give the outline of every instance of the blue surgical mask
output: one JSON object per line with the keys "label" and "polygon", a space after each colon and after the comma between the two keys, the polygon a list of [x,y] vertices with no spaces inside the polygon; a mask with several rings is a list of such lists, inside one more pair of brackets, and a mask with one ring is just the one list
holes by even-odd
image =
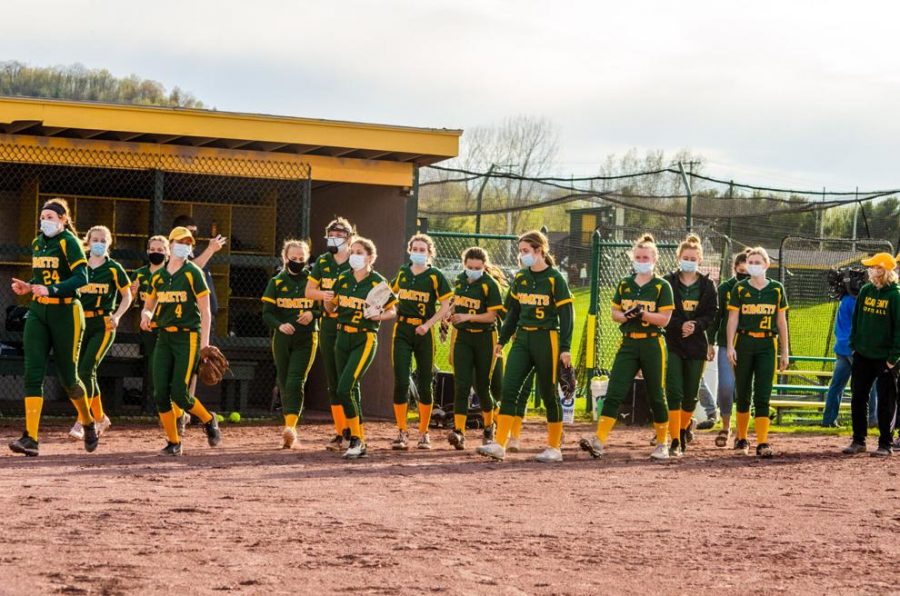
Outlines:
{"label": "blue surgical mask", "polygon": [[633,262],[632,264],[635,272],[639,274],[650,274],[653,270],[653,263],[649,262]]}
{"label": "blue surgical mask", "polygon": [[95,242],[90,244],[90,250],[92,255],[97,257],[101,257],[106,255],[107,246],[106,243],[100,242]]}
{"label": "blue surgical mask", "polygon": [[62,226],[57,222],[45,219],[40,221],[40,230],[46,237],[51,238],[57,235],[62,230]]}
{"label": "blue surgical mask", "polygon": [[764,265],[751,264],[753,265],[748,264],[747,268],[748,274],[752,277],[764,277],[767,270],[767,267]]}
{"label": "blue surgical mask", "polygon": [[350,254],[348,261],[350,265],[353,270],[360,270],[366,267],[366,256],[359,254]]}
{"label": "blue surgical mask", "polygon": [[695,261],[679,260],[680,271],[688,273],[696,272],[698,269],[698,263]]}
{"label": "blue surgical mask", "polygon": [[524,268],[529,268],[533,266],[535,262],[535,257],[533,253],[525,253],[520,255],[520,261]]}
{"label": "blue surgical mask", "polygon": [[484,272],[483,270],[475,270],[466,268],[465,273],[469,281],[473,282],[481,278]]}
{"label": "blue surgical mask", "polygon": [[416,265],[424,265],[427,263],[428,255],[425,253],[409,253],[409,257],[411,262]]}
{"label": "blue surgical mask", "polygon": [[187,259],[191,255],[192,251],[192,245],[187,244],[176,243],[172,245],[171,250],[173,256],[180,259]]}

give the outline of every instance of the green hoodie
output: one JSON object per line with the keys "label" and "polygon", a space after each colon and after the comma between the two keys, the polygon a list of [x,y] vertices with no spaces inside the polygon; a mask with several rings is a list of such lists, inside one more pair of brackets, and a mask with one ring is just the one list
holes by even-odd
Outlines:
{"label": "green hoodie", "polygon": [[896,282],[877,289],[871,282],[863,286],[858,295],[851,326],[850,341],[851,349],[866,358],[894,363],[900,360],[900,287]]}

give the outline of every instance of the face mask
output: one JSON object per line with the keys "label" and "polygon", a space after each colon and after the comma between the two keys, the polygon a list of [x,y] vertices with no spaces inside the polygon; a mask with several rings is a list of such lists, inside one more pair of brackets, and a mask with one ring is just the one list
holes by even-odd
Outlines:
{"label": "face mask", "polygon": [[360,270],[366,267],[366,256],[359,254],[351,254],[348,260],[350,265],[353,270]]}
{"label": "face mask", "polygon": [[41,220],[40,225],[41,232],[47,237],[51,238],[57,235],[62,230],[62,226],[57,222],[49,220]]}
{"label": "face mask", "polygon": [[182,259],[187,259],[191,255],[192,249],[192,245],[186,244],[177,243],[172,245],[172,255],[177,258]]}
{"label": "face mask", "polygon": [[698,268],[698,263],[694,261],[681,260],[679,263],[680,269],[683,272],[689,273],[696,272]]}
{"label": "face mask", "polygon": [[747,269],[750,277],[764,277],[767,269],[765,265],[748,265]]}
{"label": "face mask", "polygon": [[635,272],[639,274],[650,274],[653,270],[653,263],[647,262],[633,262],[633,267]]}
{"label": "face mask", "polygon": [[529,268],[533,266],[535,262],[535,257],[533,253],[525,253],[520,255],[520,261],[524,268]]}
{"label": "face mask", "polygon": [[739,281],[742,281],[748,279],[750,277],[748,273],[744,273],[738,272],[735,274],[735,278]]}
{"label": "face mask", "polygon": [[341,246],[345,243],[345,239],[337,237],[326,237],[327,246],[327,250],[332,254],[336,254]]}
{"label": "face mask", "polygon": [[481,278],[484,272],[483,270],[479,270],[465,269],[465,273],[469,281],[475,281]]}
{"label": "face mask", "polygon": [[305,266],[304,262],[292,261],[294,260],[287,260],[287,268],[290,274],[297,275],[303,271]]}
{"label": "face mask", "polygon": [[425,265],[427,262],[428,255],[424,253],[409,253],[409,257],[411,262],[416,265]]}
{"label": "face mask", "polygon": [[152,253],[148,253],[148,261],[153,265],[161,265],[165,261],[166,255],[163,253],[154,252]]}
{"label": "face mask", "polygon": [[92,256],[103,257],[106,253],[106,244],[101,242],[95,242],[90,244],[90,249]]}

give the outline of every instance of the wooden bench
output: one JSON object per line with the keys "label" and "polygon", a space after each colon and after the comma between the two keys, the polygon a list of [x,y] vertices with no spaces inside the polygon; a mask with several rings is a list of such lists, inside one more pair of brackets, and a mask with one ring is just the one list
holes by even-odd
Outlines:
{"label": "wooden bench", "polygon": [[222,395],[221,410],[226,411],[232,411],[247,412],[250,388],[256,377],[256,371],[259,364],[259,360],[229,360],[230,370],[225,375],[222,381]]}
{"label": "wooden bench", "polygon": [[[784,412],[798,410],[805,410],[812,409],[823,410],[826,402],[817,400],[815,401],[791,400],[772,400],[769,407],[775,409],[776,415],[775,423],[781,425]],[[850,402],[843,401],[839,404],[839,408],[843,410],[850,408]]]}

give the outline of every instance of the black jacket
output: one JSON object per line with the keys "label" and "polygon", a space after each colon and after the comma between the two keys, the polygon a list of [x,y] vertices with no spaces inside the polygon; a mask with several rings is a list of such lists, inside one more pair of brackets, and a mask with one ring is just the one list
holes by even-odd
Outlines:
{"label": "black jacket", "polygon": [[[666,275],[664,279],[669,282],[672,288],[675,306],[671,319],[666,328],[666,340],[668,348],[680,357],[688,359],[706,359],[708,346],[706,331],[714,320],[718,307],[717,288],[707,275],[700,275],[698,281],[700,285],[700,297],[697,309],[689,316],[683,310],[679,287],[679,272],[675,271]],[[690,319],[696,322],[694,333],[686,338],[682,337],[682,325]]]}

